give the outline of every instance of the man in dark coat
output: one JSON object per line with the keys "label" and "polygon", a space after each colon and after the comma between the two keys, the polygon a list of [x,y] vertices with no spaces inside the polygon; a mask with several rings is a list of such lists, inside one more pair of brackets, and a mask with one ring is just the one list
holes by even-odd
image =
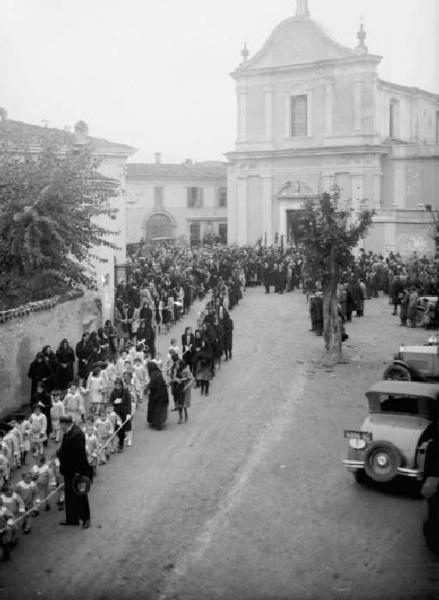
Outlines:
{"label": "man in dark coat", "polygon": [[87,529],[90,525],[90,510],[87,494],[79,495],[74,491],[73,482],[75,475],[85,475],[91,479],[92,475],[92,469],[87,460],[85,444],[85,436],[81,429],[73,422],[71,416],[65,416],[60,419],[63,435],[61,446],[58,452],[58,457],[60,461],[60,471],[64,478],[65,503],[66,519],[59,524],[64,525],[79,525],[80,519],[82,522],[82,528]]}

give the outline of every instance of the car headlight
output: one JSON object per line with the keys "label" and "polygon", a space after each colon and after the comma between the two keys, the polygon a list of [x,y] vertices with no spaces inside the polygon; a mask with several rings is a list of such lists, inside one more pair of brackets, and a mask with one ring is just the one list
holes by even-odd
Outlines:
{"label": "car headlight", "polygon": [[349,439],[349,443],[350,447],[356,450],[361,450],[365,448],[366,446],[366,441],[362,439],[351,438],[353,439]]}

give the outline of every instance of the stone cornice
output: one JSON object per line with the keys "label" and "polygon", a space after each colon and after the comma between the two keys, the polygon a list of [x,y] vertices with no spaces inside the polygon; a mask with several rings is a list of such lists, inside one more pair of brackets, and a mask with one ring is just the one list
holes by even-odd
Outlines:
{"label": "stone cornice", "polygon": [[370,154],[378,154],[385,155],[389,153],[390,149],[388,146],[376,145],[363,145],[359,146],[351,146],[313,147],[307,148],[305,147],[299,148],[269,151],[260,150],[250,151],[232,151],[225,154],[229,161],[264,159],[268,159],[273,160],[281,158],[291,158],[326,155],[333,156],[343,154],[357,155]]}
{"label": "stone cornice", "polygon": [[361,63],[365,64],[368,63],[378,64],[382,59],[380,55],[367,54],[363,55],[348,56],[334,59],[322,59],[312,62],[284,65],[264,67],[246,68],[241,67],[230,73],[231,77],[236,80],[263,75],[271,75],[281,73],[289,73],[293,71],[315,70],[325,68],[334,68],[332,67],[351,65]]}

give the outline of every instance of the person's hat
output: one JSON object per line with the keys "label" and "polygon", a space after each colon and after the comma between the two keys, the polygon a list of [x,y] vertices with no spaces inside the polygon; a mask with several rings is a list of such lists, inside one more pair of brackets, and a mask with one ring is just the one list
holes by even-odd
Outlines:
{"label": "person's hat", "polygon": [[80,495],[86,495],[89,491],[91,486],[91,482],[89,478],[83,475],[76,474],[72,481],[72,488],[75,494]]}
{"label": "person's hat", "polygon": [[41,401],[37,402],[34,404],[34,408],[38,406],[42,408],[44,408],[45,405],[41,402],[39,402]]}
{"label": "person's hat", "polygon": [[61,416],[59,420],[60,420],[60,423],[73,423],[73,420],[71,415],[64,415],[66,416]]}

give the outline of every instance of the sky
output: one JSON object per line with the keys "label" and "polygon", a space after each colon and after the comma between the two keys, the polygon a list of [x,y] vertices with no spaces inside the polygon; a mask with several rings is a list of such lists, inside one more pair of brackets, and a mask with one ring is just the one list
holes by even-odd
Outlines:
{"label": "sky", "polygon": [[[91,135],[130,145],[138,150],[131,161],[152,162],[154,152],[161,152],[163,162],[180,162],[188,158],[195,160],[224,160],[224,153],[234,149],[236,130],[235,81],[228,75],[240,64],[243,42],[247,43],[251,56],[259,50],[276,25],[296,12],[296,0],[0,0],[0,105],[6,109],[11,119],[63,128],[74,125],[80,119],[86,120]],[[369,51],[384,56],[378,72],[380,77],[400,84],[416,86],[439,94],[439,0],[309,0],[310,16],[325,27],[343,45],[354,48],[360,19],[364,20]]]}

